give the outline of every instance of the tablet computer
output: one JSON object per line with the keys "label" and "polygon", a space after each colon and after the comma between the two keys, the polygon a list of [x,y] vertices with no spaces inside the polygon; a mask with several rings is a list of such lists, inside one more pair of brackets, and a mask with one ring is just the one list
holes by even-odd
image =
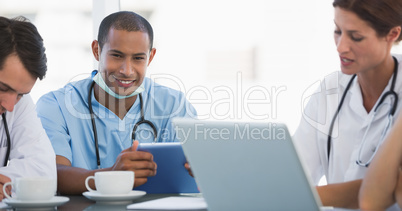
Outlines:
{"label": "tablet computer", "polygon": [[171,142],[169,143],[142,143],[138,146],[137,150],[150,152],[154,157],[154,161],[157,165],[157,171],[156,175],[152,177],[148,177],[148,181],[143,185],[136,187],[135,190],[142,190],[148,193],[199,193],[197,185],[193,177],[189,175],[188,171],[185,169],[184,164],[187,162],[182,149],[181,143],[177,142]]}

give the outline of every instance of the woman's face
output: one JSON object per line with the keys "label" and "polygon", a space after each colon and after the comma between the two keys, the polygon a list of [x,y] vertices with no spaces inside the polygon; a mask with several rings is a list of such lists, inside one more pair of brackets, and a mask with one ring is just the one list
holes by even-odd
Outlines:
{"label": "woman's face", "polygon": [[341,71],[346,74],[350,74],[363,73],[369,71],[374,71],[381,66],[382,62],[384,62],[386,57],[390,54],[390,47],[389,43],[386,39],[386,37],[378,37],[376,32],[367,22],[362,20],[354,13],[335,6],[335,20],[334,18],[335,25],[334,38],[340,58],[341,67]]}

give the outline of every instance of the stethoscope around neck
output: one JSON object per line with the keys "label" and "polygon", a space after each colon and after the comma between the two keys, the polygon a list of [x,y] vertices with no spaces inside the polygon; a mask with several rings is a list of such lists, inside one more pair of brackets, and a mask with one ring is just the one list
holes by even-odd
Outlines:
{"label": "stethoscope around neck", "polygon": [[[101,164],[100,160],[99,149],[97,131],[95,121],[95,116],[92,107],[92,91],[95,84],[95,82],[92,82],[88,94],[88,105],[90,113],[92,126],[94,137],[96,151],[97,163],[98,169],[100,169],[100,164]],[[157,136],[157,130],[155,126],[151,121],[145,120],[144,116],[143,101],[142,96],[143,95],[139,94],[138,95],[140,102],[140,111],[141,117],[140,115],[140,120],[134,125],[132,133],[132,140],[134,141],[136,137],[135,133],[141,124],[145,124],[149,125],[152,129],[154,134],[154,142],[156,142]]]}
{"label": "stethoscope around neck", "polygon": [[11,140],[9,132],[8,125],[6,120],[6,116],[4,112],[2,115],[3,122],[5,129],[7,140],[7,149],[5,158],[3,166],[7,166],[9,158],[11,146]]}
{"label": "stethoscope around neck", "polygon": [[[394,77],[393,77],[391,85],[390,90],[384,93],[380,99],[377,105],[374,109],[374,113],[372,118],[363,136],[363,139],[358,153],[358,157],[356,161],[356,164],[363,167],[368,167],[377,151],[380,145],[384,139],[388,130],[392,126],[393,122],[393,117],[395,113],[397,107],[398,101],[398,96],[394,89],[396,81],[398,70],[398,61],[394,56],[393,59],[395,64],[393,73]],[[366,136],[376,115],[377,110],[383,105],[383,103],[387,97],[394,97],[394,101],[389,111],[388,116],[388,122],[384,130],[381,135],[380,139],[373,153],[369,159],[365,163],[361,158],[362,152],[366,143]],[[328,134],[327,143],[327,148],[328,164],[330,159],[332,133],[335,122],[336,119],[344,102],[347,93],[350,88],[352,83],[356,76],[356,74],[351,78],[346,87],[341,99],[336,112],[331,122]]]}

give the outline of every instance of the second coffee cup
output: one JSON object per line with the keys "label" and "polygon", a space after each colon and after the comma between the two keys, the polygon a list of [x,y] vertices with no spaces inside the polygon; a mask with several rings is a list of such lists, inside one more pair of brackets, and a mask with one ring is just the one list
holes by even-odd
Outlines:
{"label": "second coffee cup", "polygon": [[[105,171],[101,172],[96,172],[94,176],[90,176],[86,178],[85,183],[86,188],[90,191],[96,191],[100,193],[101,194],[107,195],[114,194],[127,194],[133,189],[134,181],[134,172],[130,171]],[[90,188],[88,183],[90,179],[94,179],[95,181],[96,190],[94,190]]]}
{"label": "second coffee cup", "polygon": [[[54,197],[56,193],[57,183],[56,178],[36,177],[20,177],[22,178],[17,178],[12,182],[5,183],[3,187],[3,192],[5,196],[9,199],[15,199],[23,201],[47,201]],[[16,195],[12,197],[8,194],[7,194],[6,190],[9,185],[13,188]]]}

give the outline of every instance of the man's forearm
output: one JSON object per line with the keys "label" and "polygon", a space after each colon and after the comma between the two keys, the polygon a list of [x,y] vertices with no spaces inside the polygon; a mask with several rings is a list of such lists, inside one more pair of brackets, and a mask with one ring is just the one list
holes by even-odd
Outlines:
{"label": "man's forearm", "polygon": [[[88,170],[80,168],[74,167],[59,164],[57,165],[58,181],[58,191],[60,194],[71,195],[81,194],[87,190],[85,186],[85,179],[89,176],[94,175],[95,172],[100,170]],[[91,188],[95,189],[94,180],[89,180],[89,184]],[[101,169],[104,170],[108,170],[106,169]]]}

